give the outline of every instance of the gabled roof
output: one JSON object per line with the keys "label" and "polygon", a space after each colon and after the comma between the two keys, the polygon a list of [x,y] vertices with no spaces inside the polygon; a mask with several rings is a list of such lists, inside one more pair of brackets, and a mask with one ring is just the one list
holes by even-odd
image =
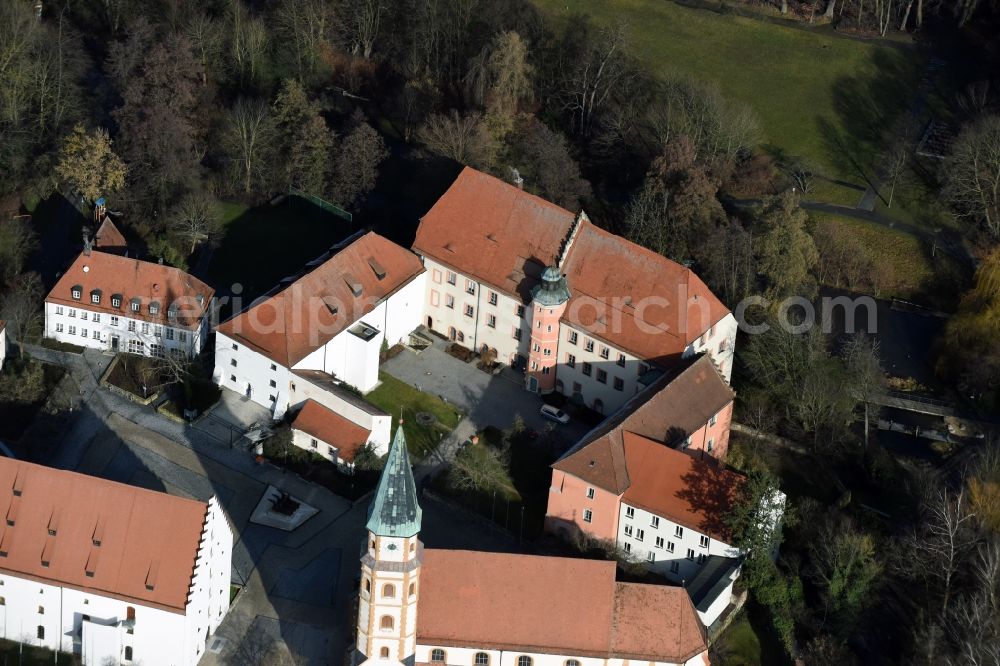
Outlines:
{"label": "gabled roof", "polygon": [[107,252],[117,252],[127,250],[127,243],[125,238],[108,215],[104,219],[95,235],[95,248]]}
{"label": "gabled roof", "polygon": [[626,462],[630,473],[631,483],[621,498],[622,503],[637,507],[728,544],[732,544],[732,534],[725,521],[736,500],[745,477],[727,469],[713,458],[699,459],[642,436],[627,432],[623,436]]}
{"label": "gabled roof", "polygon": [[367,530],[378,536],[409,538],[416,535],[420,530],[422,511],[417,500],[416,487],[411,467],[403,428],[401,423],[397,428],[372,502],[369,508]]}
{"label": "gabled roof", "polygon": [[562,321],[641,358],[667,364],[679,358],[685,348],[730,312],[690,269],[593,225],[581,212],[579,216],[505,182],[467,167],[422,219],[412,248],[417,252],[527,303],[545,268],[556,264],[565,253],[562,267],[572,297]]}
{"label": "gabled roof", "polygon": [[[89,255],[80,253],[46,297],[45,301],[112,315],[121,315],[143,321],[183,328],[196,328],[209,308],[215,291],[203,282],[179,269],[168,266],[102,252],[93,252]],[[72,290],[78,286],[82,291],[80,300],[72,299]],[[122,296],[120,306],[116,308],[112,305],[114,295]],[[134,301],[140,305],[139,312],[133,312],[129,306]],[[96,291],[100,296],[100,303],[92,303],[92,296]],[[156,314],[150,314],[150,304],[159,305]],[[171,317],[171,306],[176,307],[176,316]]]}
{"label": "gabled roof", "polygon": [[417,640],[423,644],[508,650],[565,655],[682,663],[706,650],[705,637],[685,589],[678,587],[641,585],[615,582],[615,562],[514,554],[424,549],[417,617]]}
{"label": "gabled roof", "polygon": [[203,503],[89,476],[0,457],[0,507],[7,519],[0,524],[0,572],[111,596],[176,611],[185,610],[208,507]]}
{"label": "gabled roof", "polygon": [[291,425],[293,429],[299,430],[323,442],[336,448],[338,457],[347,462],[353,462],[355,456],[368,440],[371,431],[353,422],[330,409],[309,398],[305,403]]}
{"label": "gabled roof", "polygon": [[632,433],[671,445],[675,444],[706,424],[716,414],[733,401],[735,394],[718,372],[710,357],[703,354],[688,362],[679,369],[665,375],[644,391],[634,397],[583,438],[559,460],[552,467],[621,496],[632,483],[633,471],[625,456],[624,433]]}
{"label": "gabled roof", "polygon": [[370,312],[380,303],[424,271],[419,258],[411,252],[374,233],[367,233],[344,247],[289,285],[252,305],[249,309],[217,327],[217,331],[248,346],[289,369]]}

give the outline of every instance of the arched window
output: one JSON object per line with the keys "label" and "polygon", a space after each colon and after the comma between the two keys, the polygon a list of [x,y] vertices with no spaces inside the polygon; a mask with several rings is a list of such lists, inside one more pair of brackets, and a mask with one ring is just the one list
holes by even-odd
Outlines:
{"label": "arched window", "polygon": [[370,579],[366,578],[364,582],[364,588],[366,593],[370,594],[371,588],[371,584]]}
{"label": "arched window", "polygon": [[464,342],[464,332],[458,330],[457,337],[458,342]]}
{"label": "arched window", "polygon": [[389,658],[389,648],[387,647],[382,647],[380,651],[380,657],[385,659]]}
{"label": "arched window", "polygon": [[597,413],[603,414],[604,406],[602,400],[598,398],[594,400],[593,407],[594,411],[599,412]]}
{"label": "arched window", "polygon": [[382,594],[383,598],[391,598],[395,597],[395,589],[394,585],[390,584],[385,584],[382,590]]}
{"label": "arched window", "polygon": [[431,650],[431,654],[430,661],[433,663],[444,663],[446,658],[446,654],[444,650],[439,648]]}
{"label": "arched window", "polygon": [[522,655],[518,657],[517,662],[518,666],[532,666],[533,661],[531,657],[526,655]]}
{"label": "arched window", "polygon": [[410,583],[409,585],[408,592],[408,596],[412,598],[415,594],[415,583]]}
{"label": "arched window", "polygon": [[125,661],[133,661],[133,648],[130,646],[126,646],[124,652],[124,657]]}
{"label": "arched window", "polygon": [[394,618],[389,615],[383,615],[380,620],[380,628],[383,630],[392,630],[394,627]]}
{"label": "arched window", "polygon": [[483,652],[479,652],[475,654],[474,663],[475,666],[489,666],[490,658],[488,654]]}

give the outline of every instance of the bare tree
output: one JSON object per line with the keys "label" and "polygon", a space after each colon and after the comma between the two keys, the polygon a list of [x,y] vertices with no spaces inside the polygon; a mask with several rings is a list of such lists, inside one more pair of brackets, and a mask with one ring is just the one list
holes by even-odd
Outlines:
{"label": "bare tree", "polygon": [[527,43],[517,32],[507,31],[497,35],[472,62],[466,81],[473,98],[486,109],[487,120],[494,129],[494,136],[500,139],[512,129],[519,104],[532,98],[532,84],[533,68],[529,61]]}
{"label": "bare tree", "polygon": [[235,68],[241,82],[251,82],[255,80],[264,55],[268,46],[268,35],[266,27],[261,19],[251,16],[249,11],[240,0],[233,0],[230,10],[230,53]]}
{"label": "bare tree", "polygon": [[434,152],[463,164],[479,168],[486,168],[493,162],[496,146],[481,115],[477,113],[472,113],[462,116],[453,109],[450,114],[432,114],[417,132],[418,139]]}
{"label": "bare tree", "polygon": [[991,115],[974,122],[963,130],[953,145],[951,154],[946,164],[946,183],[945,193],[959,214],[984,223],[988,231],[996,238],[1000,239],[1000,115]]}
{"label": "bare tree", "polygon": [[304,81],[317,74],[325,47],[333,40],[336,21],[331,4],[322,0],[282,0],[277,12],[277,28],[284,37],[283,42],[290,48],[295,64],[298,81]]}
{"label": "bare tree", "polygon": [[843,351],[843,355],[847,369],[852,393],[857,400],[862,403],[864,411],[864,443],[866,447],[870,440],[870,406],[873,398],[883,388],[885,380],[881,365],[879,354],[880,349],[879,342],[873,338],[863,333],[858,333],[851,336],[845,345]]}
{"label": "bare tree", "polygon": [[930,498],[925,508],[925,515],[921,527],[907,539],[909,565],[918,576],[935,584],[938,592],[941,596],[941,618],[947,618],[955,576],[964,564],[966,556],[975,543],[975,535],[971,528],[973,515],[967,505],[964,487],[956,492],[945,488],[937,490]]}
{"label": "bare tree", "polygon": [[199,12],[192,17],[187,26],[185,32],[201,65],[202,83],[206,87],[208,83],[208,73],[211,67],[216,67],[223,48],[223,38],[221,25],[217,20],[203,13]]}
{"label": "bare tree", "polygon": [[45,293],[43,289],[41,280],[37,273],[23,273],[13,280],[1,303],[0,312],[17,338],[21,356],[24,357],[24,345],[27,338],[41,328],[43,320],[43,301]]}
{"label": "bare tree", "polygon": [[379,34],[384,9],[382,0],[359,0],[354,3],[353,14],[350,20],[350,24],[353,31],[351,50],[354,55],[360,55],[366,59],[370,58]]}
{"label": "bare tree", "polygon": [[575,130],[582,135],[589,134],[595,113],[602,108],[627,72],[624,51],[627,39],[626,23],[620,22],[601,31],[598,38],[589,42],[577,61],[566,63],[562,79],[560,95],[563,101],[563,107],[572,117]]}
{"label": "bare tree", "polygon": [[30,254],[37,246],[37,238],[26,217],[16,217],[12,219],[0,221],[0,289],[9,280],[20,274]]}
{"label": "bare tree", "polygon": [[190,243],[190,252],[193,253],[198,243],[209,239],[219,232],[221,217],[218,203],[211,195],[204,191],[199,191],[185,195],[171,215],[170,223],[173,233],[178,237]]}
{"label": "bare tree", "polygon": [[249,99],[240,97],[227,115],[224,141],[237,169],[244,193],[249,194],[268,174],[270,165],[266,164],[264,157],[271,145],[271,140],[274,135],[274,125],[269,113],[269,106],[263,99]]}

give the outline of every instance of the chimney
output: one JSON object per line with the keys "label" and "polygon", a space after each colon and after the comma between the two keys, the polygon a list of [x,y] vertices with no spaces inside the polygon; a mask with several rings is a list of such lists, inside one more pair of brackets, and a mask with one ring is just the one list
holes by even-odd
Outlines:
{"label": "chimney", "polygon": [[90,236],[89,230],[85,227],[82,232],[83,238],[83,254],[86,256],[90,256],[94,244]]}
{"label": "chimney", "polygon": [[519,189],[523,190],[523,183],[524,181],[519,172],[518,168],[511,168],[513,182]]}

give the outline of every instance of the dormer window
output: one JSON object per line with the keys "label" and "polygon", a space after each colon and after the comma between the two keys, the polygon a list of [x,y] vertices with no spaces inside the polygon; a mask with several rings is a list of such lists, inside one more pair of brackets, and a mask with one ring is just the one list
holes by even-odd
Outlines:
{"label": "dormer window", "polygon": [[102,293],[100,289],[95,289],[90,292],[91,302],[95,304],[100,304],[101,302]]}
{"label": "dormer window", "polygon": [[82,296],[82,286],[77,285],[72,287],[71,292],[73,300],[80,300]]}
{"label": "dormer window", "polygon": [[111,298],[111,303],[114,308],[120,308],[122,304],[122,295],[118,294],[113,294]]}
{"label": "dormer window", "polygon": [[149,315],[157,315],[159,311],[160,307],[158,303],[154,302],[149,304]]}
{"label": "dormer window", "polygon": [[141,300],[138,298],[132,298],[130,301],[130,307],[132,312],[139,313],[141,306]]}

